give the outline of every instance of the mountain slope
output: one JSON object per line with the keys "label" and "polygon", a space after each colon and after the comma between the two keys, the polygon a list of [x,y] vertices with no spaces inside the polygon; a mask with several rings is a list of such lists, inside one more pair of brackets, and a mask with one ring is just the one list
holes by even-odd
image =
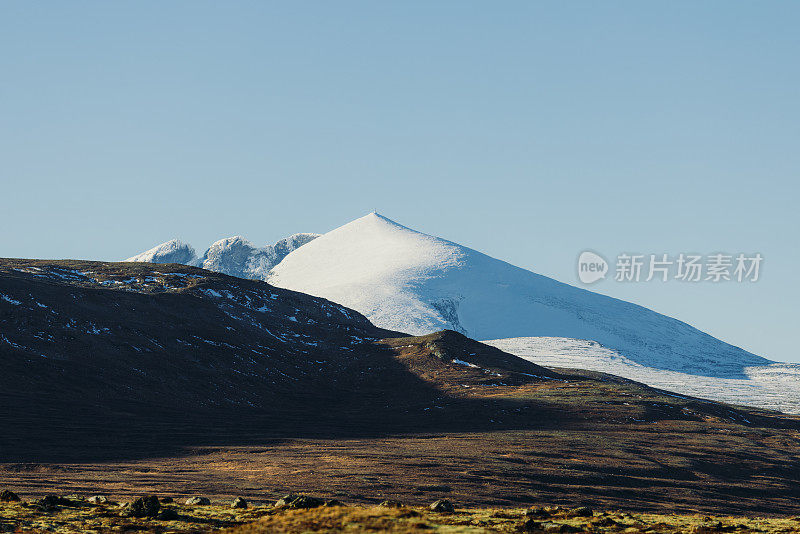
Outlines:
{"label": "mountain slope", "polygon": [[303,488],[364,503],[396,498],[415,503],[443,494],[461,503],[508,505],[589,499],[585,504],[657,510],[667,502],[684,509],[758,510],[762,513],[794,513],[800,486],[797,458],[800,419],[678,396],[601,373],[549,370],[449,330],[412,338],[372,326],[361,314],[323,299],[249,280],[175,264],[0,260],[0,479],[16,490],[33,495],[60,492],[243,494],[261,499]]}
{"label": "mountain slope", "polygon": [[693,375],[639,365],[618,352],[603,346],[594,341],[578,339],[545,337],[524,337],[483,341],[484,343],[538,364],[550,367],[584,369],[608,373],[647,384],[651,386],[690,396],[701,397],[737,405],[749,405],[794,414],[800,414],[800,364],[778,363],[746,367],[742,370],[746,378],[726,378]]}
{"label": "mountain slope", "polygon": [[372,213],[334,230],[291,253],[273,269],[269,281],[276,285],[323,297],[360,311],[377,326],[421,335],[446,327],[478,339],[492,339],[531,336],[565,337],[596,340],[640,365],[691,374],[743,379],[745,367],[772,363],[767,360],[714,338],[684,323],[640,306],[567,285],[509,264],[460,245],[406,228],[376,213]]}
{"label": "mountain slope", "polygon": [[259,248],[241,236],[235,236],[217,241],[210,246],[201,257],[197,257],[194,248],[175,239],[162,244],[125,260],[125,262],[174,263],[201,267],[208,270],[248,279],[266,280],[269,271],[291,252],[316,238],[319,234],[307,233],[299,233],[280,240],[274,244]]}
{"label": "mountain slope", "polygon": [[[303,434],[360,432],[373,428],[399,428],[424,425],[417,415],[422,408],[440,400],[447,379],[480,386],[488,374],[516,383],[528,383],[554,374],[536,365],[466,339],[439,341],[449,348],[449,359],[437,358],[437,365],[452,368],[437,381],[422,378],[415,367],[429,368],[418,358],[413,365],[397,360],[390,346],[376,342],[382,338],[404,335],[375,327],[357,312],[326,300],[248,280],[175,264],[78,262],[70,261],[0,260],[0,403],[0,460],[9,449],[35,450],[36,443],[49,443],[42,433],[59,427],[64,433],[51,438],[62,444],[96,442],[143,426],[160,431],[146,439],[162,440],[176,420],[202,433],[210,420],[220,432],[232,425]],[[487,350],[504,356],[477,361],[485,370],[460,364]],[[494,404],[483,407],[460,407],[470,413],[495,412]]]}

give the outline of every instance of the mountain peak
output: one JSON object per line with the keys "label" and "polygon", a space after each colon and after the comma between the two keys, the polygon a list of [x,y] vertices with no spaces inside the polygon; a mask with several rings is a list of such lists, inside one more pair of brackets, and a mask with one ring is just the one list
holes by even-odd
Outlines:
{"label": "mountain peak", "polygon": [[477,339],[494,339],[537,336],[590,339],[614,350],[636,363],[660,369],[729,378],[742,378],[745,366],[769,363],[763,359],[711,337],[679,321],[633,304],[571,286],[514,266],[455,243],[407,228],[375,211],[325,234],[290,254],[272,270],[269,281],[278,286],[326,298],[361,312],[379,327],[421,335],[444,329],[451,329]]}
{"label": "mountain peak", "polygon": [[343,227],[354,225],[360,226],[367,225],[388,225],[408,229],[410,229],[402,225],[375,211],[373,211],[364,216],[354,220],[349,223],[344,225]]}
{"label": "mountain peak", "polygon": [[194,248],[190,245],[176,239],[168,241],[123,261],[128,262],[170,263],[190,264],[196,260],[196,254]]}

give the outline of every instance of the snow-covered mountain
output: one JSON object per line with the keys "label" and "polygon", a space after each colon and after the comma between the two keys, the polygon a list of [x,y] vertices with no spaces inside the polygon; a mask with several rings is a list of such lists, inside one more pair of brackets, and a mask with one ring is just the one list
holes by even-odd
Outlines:
{"label": "snow-covered mountain", "polygon": [[254,246],[251,242],[240,236],[236,236],[220,240],[212,244],[201,257],[197,257],[194,248],[176,239],[167,242],[125,260],[127,262],[177,263],[201,267],[208,270],[242,278],[266,280],[270,270],[291,252],[316,238],[320,234],[306,233],[298,233],[278,241],[277,243],[260,248]]}
{"label": "snow-covered mountain", "polygon": [[193,265],[197,260],[194,248],[190,245],[184,243],[177,239],[173,239],[125,260],[127,262],[169,263],[175,263]]}
{"label": "snow-covered mountain", "polygon": [[458,244],[412,230],[374,212],[319,237],[289,254],[273,269],[268,281],[278,286],[323,297],[359,311],[380,327],[420,335],[445,328],[456,330],[476,339],[490,339],[543,336],[594,340],[638,365],[694,375],[747,379],[745,368],[768,365],[772,362],[712,337],[682,322],[637,305],[571,286],[514,266]]}

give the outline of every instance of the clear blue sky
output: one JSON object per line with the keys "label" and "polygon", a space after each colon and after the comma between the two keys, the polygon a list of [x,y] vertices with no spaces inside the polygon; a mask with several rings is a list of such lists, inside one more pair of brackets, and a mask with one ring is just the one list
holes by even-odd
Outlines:
{"label": "clear blue sky", "polygon": [[800,2],[442,2],[49,2],[7,1],[0,3],[0,177],[2,185],[0,256],[118,260],[176,236],[201,248],[222,237],[241,233],[259,245],[299,231],[325,231],[374,210],[415,229],[439,235],[557,279],[576,284],[574,258],[587,247],[611,256],[621,252],[761,252],[765,257],[761,281],[755,284],[600,283],[595,289],[679,318],[725,340],[772,359],[800,362],[795,335],[798,318],[800,127]]}

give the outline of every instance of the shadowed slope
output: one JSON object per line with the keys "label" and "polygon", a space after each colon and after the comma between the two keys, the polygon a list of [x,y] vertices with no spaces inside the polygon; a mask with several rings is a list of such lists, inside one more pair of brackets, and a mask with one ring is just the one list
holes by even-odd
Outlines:
{"label": "shadowed slope", "polygon": [[547,370],[449,330],[415,338],[375,328],[362,315],[319,298],[185,266],[119,263],[0,260],[0,462],[0,477],[13,488],[29,493],[102,491],[118,493],[195,491],[219,496],[234,493],[264,498],[289,490],[314,490],[363,503],[393,497],[412,501],[447,495],[463,503],[513,505],[540,499],[652,509],[668,503],[679,509],[717,509],[735,504],[740,510],[790,513],[800,493],[799,419],[669,394],[601,373]]}

